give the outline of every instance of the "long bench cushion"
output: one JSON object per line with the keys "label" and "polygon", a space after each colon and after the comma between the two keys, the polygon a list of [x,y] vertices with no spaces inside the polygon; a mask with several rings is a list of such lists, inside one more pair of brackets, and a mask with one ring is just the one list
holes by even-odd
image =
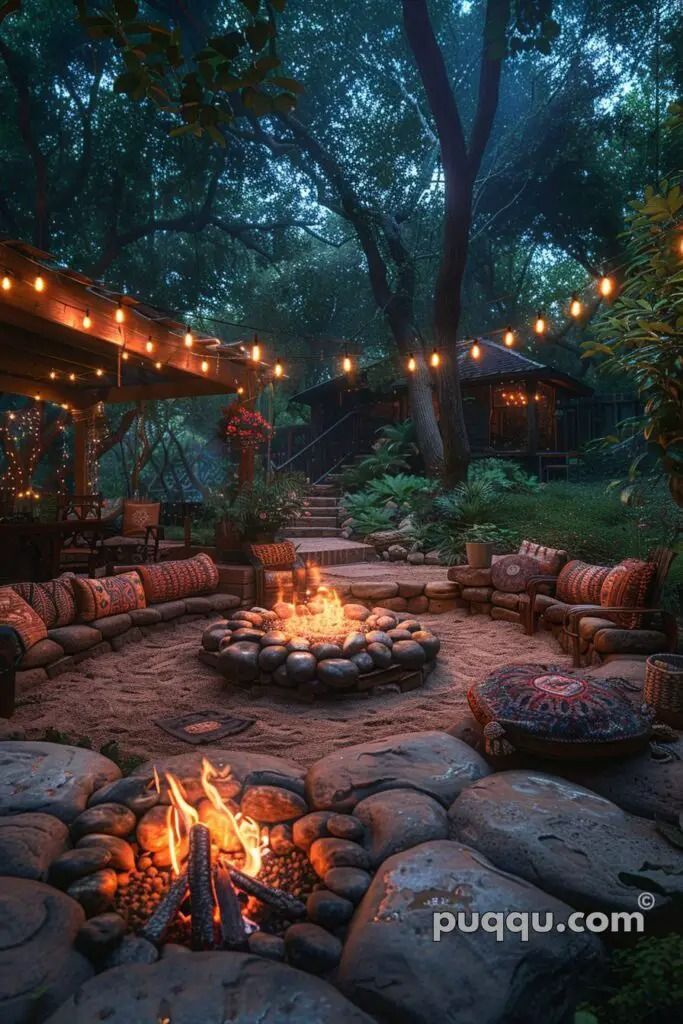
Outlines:
{"label": "long bench cushion", "polygon": [[95,629],[99,630],[104,639],[110,639],[126,632],[132,627],[132,620],[130,615],[126,613],[111,615],[94,620],[89,624]]}
{"label": "long bench cushion", "polygon": [[30,605],[43,621],[47,629],[72,624],[76,619],[77,612],[72,583],[73,575],[63,575],[55,579],[40,583],[24,582],[12,584],[12,589],[17,593]]}
{"label": "long bench cushion", "polygon": [[26,651],[48,635],[45,623],[35,610],[10,586],[0,587],[0,624],[12,627],[18,635]]}
{"label": "long bench cushion", "polygon": [[592,641],[594,650],[603,655],[618,653],[623,654],[652,654],[668,650],[668,641],[666,636],[662,631],[651,629],[631,629],[605,628],[596,632]]}
{"label": "long bench cushion", "polygon": [[491,596],[491,602],[495,607],[516,611],[519,609],[521,599],[524,595],[517,593],[507,593],[499,590],[495,590]]}
{"label": "long bench cushion", "polygon": [[61,627],[48,631],[48,637],[60,645],[64,650],[66,654],[73,654],[82,652],[94,646],[102,640],[102,633],[88,624],[73,624],[68,626]]}
{"label": "long bench cushion", "polygon": [[149,607],[131,610],[128,614],[133,625],[138,626],[149,626],[157,624],[162,621],[162,616],[158,609],[153,607]]}
{"label": "long bench cushion", "polygon": [[186,606],[184,600],[176,600],[161,603],[154,606],[155,610],[159,612],[162,621],[169,621],[186,614]]}
{"label": "long bench cushion", "polygon": [[226,611],[239,606],[241,602],[239,597],[232,594],[217,593],[209,595],[207,599],[209,600],[212,610],[217,612]]}
{"label": "long bench cushion", "polygon": [[200,553],[192,558],[181,560],[173,560],[151,565],[141,565],[138,569],[144,588],[148,604],[158,604],[182,599],[187,597],[214,592],[218,585],[219,578],[217,569],[212,559],[206,553]]}
{"label": "long bench cushion", "polygon": [[128,612],[133,609],[145,607],[146,599],[141,579],[136,571],[123,574],[95,579],[74,577],[73,583],[79,615],[82,621],[90,622],[96,619]]}
{"label": "long bench cushion", "polygon": [[64,650],[61,645],[47,637],[39,641],[26,651],[19,663],[17,668],[21,671],[44,667],[58,660],[64,656]]}

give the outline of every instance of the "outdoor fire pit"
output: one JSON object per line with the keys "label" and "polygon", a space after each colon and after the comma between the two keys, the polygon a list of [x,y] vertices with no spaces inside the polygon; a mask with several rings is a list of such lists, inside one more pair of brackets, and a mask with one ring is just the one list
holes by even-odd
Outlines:
{"label": "outdoor fire pit", "polygon": [[203,633],[201,659],[221,672],[231,685],[288,691],[301,698],[352,696],[392,685],[401,692],[421,686],[434,666],[441,642],[437,637],[424,629],[418,621],[379,607],[369,609],[360,604],[343,604],[335,590],[321,588],[303,604],[278,602],[272,610],[257,608],[235,612],[230,619],[213,623]]}

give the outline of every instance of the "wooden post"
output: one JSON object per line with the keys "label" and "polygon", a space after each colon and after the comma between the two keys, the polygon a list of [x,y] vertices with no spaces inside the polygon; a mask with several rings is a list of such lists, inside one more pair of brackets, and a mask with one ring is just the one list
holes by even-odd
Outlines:
{"label": "wooden post", "polygon": [[255,450],[251,447],[242,447],[240,454],[238,477],[239,486],[252,483],[254,479],[255,469]]}
{"label": "wooden post", "polygon": [[538,423],[537,410],[535,398],[536,392],[536,383],[533,381],[525,381],[525,388],[527,399],[527,447],[530,455],[535,455],[538,449]]}

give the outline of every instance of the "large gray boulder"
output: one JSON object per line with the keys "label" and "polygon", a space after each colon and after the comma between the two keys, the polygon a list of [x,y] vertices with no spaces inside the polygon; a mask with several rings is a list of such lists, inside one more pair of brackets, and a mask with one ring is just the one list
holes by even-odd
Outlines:
{"label": "large gray boulder", "polygon": [[434,942],[434,916],[446,912],[470,914],[536,912],[566,922],[570,908],[534,886],[497,869],[479,853],[453,841],[433,841],[387,859],[382,866],[356,912],[348,934],[338,974],[338,985],[353,1001],[380,1020],[400,1024],[499,1024],[503,1021],[522,1021],[526,1024],[559,1024],[570,1018],[572,1008],[581,995],[581,986],[601,960],[603,947],[595,937],[570,931],[535,934],[530,930],[526,943],[520,934],[507,932],[501,942],[493,931],[453,929]]}
{"label": "large gray boulder", "polygon": [[306,790],[309,806],[316,809],[352,810],[359,801],[374,793],[394,789],[411,789],[428,793],[447,808],[466,786],[489,774],[491,770],[483,758],[466,744],[444,732],[432,731],[400,734],[334,751],[312,765],[306,774]]}
{"label": "large gray boulder", "polygon": [[376,867],[390,856],[430,840],[448,839],[449,825],[446,811],[434,798],[418,791],[397,789],[371,795],[358,803],[354,809],[354,814],[366,827],[366,846],[372,866]]}
{"label": "large gray boulder", "polygon": [[638,897],[643,891],[656,894],[655,905],[648,915],[674,919],[683,908],[683,852],[665,840],[652,822],[626,813],[611,802],[578,785],[540,772],[508,771],[480,780],[460,795],[449,811],[452,837],[480,851],[498,867],[530,881],[573,906],[587,911],[638,911]]}
{"label": "large gray boulder", "polygon": [[101,754],[83,748],[38,741],[0,741],[0,815],[39,811],[48,813],[68,823],[84,810],[91,794],[102,786],[121,777],[121,772],[117,765]]}
{"label": "large gray boulder", "polygon": [[90,962],[74,949],[74,940],[84,921],[84,914],[80,905],[63,893],[41,882],[24,879],[2,877],[0,881],[0,1019],[3,1024],[35,1024],[42,1021],[68,998],[93,972]]}
{"label": "large gray boulder", "polygon": [[53,860],[66,850],[69,844],[69,833],[65,824],[54,816],[41,813],[26,813],[0,817],[0,875],[27,878],[37,880],[45,880],[49,866]]}
{"label": "large gray boulder", "polygon": [[208,952],[163,958],[154,964],[117,967],[99,975],[88,983],[50,1018],[49,1024],[94,1024],[103,1020],[110,1024],[156,1024],[165,1019],[175,1024],[253,1024],[257,1021],[274,1024],[374,1024],[369,1017],[350,1003],[330,984],[303,972],[262,957],[242,953]]}

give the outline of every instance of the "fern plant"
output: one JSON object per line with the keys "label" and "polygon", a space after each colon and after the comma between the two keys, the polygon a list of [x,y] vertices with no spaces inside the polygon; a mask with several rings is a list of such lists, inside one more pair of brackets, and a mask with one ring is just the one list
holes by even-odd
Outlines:
{"label": "fern plant", "polygon": [[375,498],[380,505],[392,502],[399,506],[406,506],[417,493],[427,494],[433,492],[436,486],[435,482],[423,477],[402,473],[392,475],[386,475],[378,479],[371,480],[366,489],[365,493]]}

